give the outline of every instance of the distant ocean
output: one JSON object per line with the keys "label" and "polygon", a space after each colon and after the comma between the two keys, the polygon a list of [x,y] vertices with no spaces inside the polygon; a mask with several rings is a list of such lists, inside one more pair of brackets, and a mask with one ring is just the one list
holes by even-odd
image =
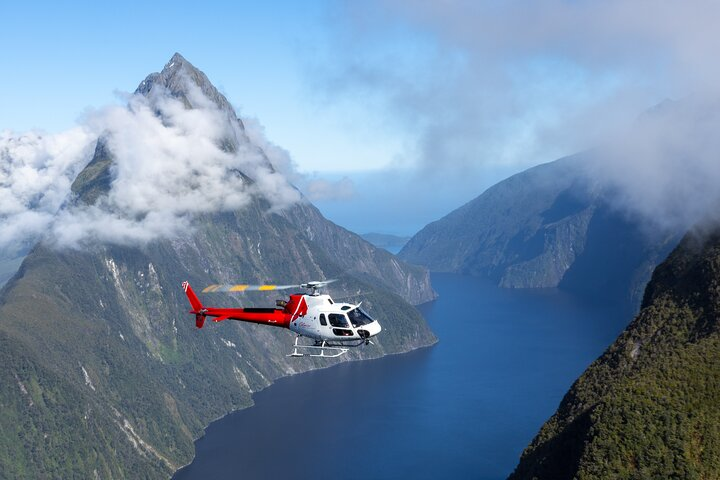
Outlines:
{"label": "distant ocean", "polygon": [[501,289],[484,280],[452,274],[433,274],[432,281],[440,299],[419,307],[440,339],[436,346],[411,353],[370,361],[352,363],[283,379],[255,396],[256,406],[232,414],[208,426],[205,436],[197,441],[195,462],[176,473],[174,480],[203,479],[415,479],[459,478],[504,479],[513,470],[521,454],[545,420],[552,415],[566,391],[580,374],[609,345],[629,321],[632,313],[612,306],[589,304],[559,290],[523,290]]}

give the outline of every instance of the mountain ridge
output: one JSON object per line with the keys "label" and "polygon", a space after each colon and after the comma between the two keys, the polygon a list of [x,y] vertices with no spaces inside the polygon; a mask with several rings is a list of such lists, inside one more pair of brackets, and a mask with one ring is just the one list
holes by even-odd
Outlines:
{"label": "mountain ridge", "polygon": [[652,270],[680,239],[680,233],[673,231],[649,234],[640,221],[606,202],[603,185],[590,179],[586,173],[594,160],[590,151],[533,167],[499,182],[474,199],[440,219],[427,225],[410,240],[397,256],[407,261],[426,266],[432,271],[454,272],[489,278],[506,288],[547,288],[558,287],[593,298],[600,292],[607,292],[607,297],[621,301],[637,308]]}

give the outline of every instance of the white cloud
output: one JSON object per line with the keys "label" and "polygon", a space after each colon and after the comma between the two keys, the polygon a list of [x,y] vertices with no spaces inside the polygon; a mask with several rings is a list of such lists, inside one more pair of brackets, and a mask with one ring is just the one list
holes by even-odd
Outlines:
{"label": "white cloud", "polygon": [[[593,179],[606,182],[609,198],[616,206],[665,228],[684,228],[715,210],[720,203],[717,187],[720,144],[717,140],[720,91],[720,63],[716,62],[720,41],[716,26],[720,4],[713,0],[665,0],[549,1],[402,0],[374,0],[343,4],[342,14],[332,18],[337,24],[329,57],[322,61],[328,79],[323,86],[338,100],[353,98],[397,122],[408,139],[407,157],[413,158],[427,187],[456,174],[475,181],[492,169],[520,169],[607,144],[601,153],[606,156],[592,171]],[[667,98],[695,98],[661,117],[632,124],[641,112]]]}
{"label": "white cloud", "polygon": [[701,222],[719,220],[720,194],[720,110],[717,103],[687,99],[679,102],[669,102],[643,116],[631,129],[606,147],[595,152],[596,161],[588,171],[590,180],[604,187],[607,199],[610,203],[641,218],[645,223],[671,231],[686,230]]}
{"label": "white cloud", "polygon": [[[219,108],[202,94],[199,88],[188,81],[188,96],[194,108],[188,110],[182,102],[167,95],[160,89],[154,89],[148,97],[137,95],[128,97],[128,107],[112,106],[87,114],[82,127],[54,136],[35,134],[15,135],[5,132],[1,137],[0,217],[4,221],[0,233],[0,248],[16,249],[25,242],[33,241],[45,232],[47,240],[59,246],[77,247],[88,240],[121,243],[143,243],[158,238],[175,236],[192,228],[193,214],[243,209],[256,196],[266,197],[272,209],[281,209],[301,200],[301,195],[270,163],[273,159],[284,162],[271,148],[271,159],[261,149],[270,145],[260,133],[253,133],[252,140],[244,134],[237,122],[229,121],[230,113]],[[68,202],[71,184],[79,172],[90,160],[96,139],[102,135],[113,157],[112,180],[109,191],[92,205],[79,202]]]}
{"label": "white cloud", "polygon": [[343,177],[338,180],[331,180],[320,178],[309,178],[304,186],[304,190],[311,201],[346,200],[353,198],[356,195],[354,182],[347,177]]}
{"label": "white cloud", "polygon": [[288,179],[302,191],[310,201],[327,200],[343,200],[353,197],[355,193],[353,183],[347,176],[335,181],[319,178],[315,175],[299,172],[290,155],[286,150],[268,141],[265,135],[264,129],[257,119],[243,119],[247,135],[250,140],[250,144],[260,148],[280,175],[272,176],[263,175],[262,189],[280,197],[282,203],[289,202],[293,203],[297,201],[297,192],[288,192],[284,188],[279,191],[277,187]]}
{"label": "white cloud", "polygon": [[371,0],[359,3],[346,3],[341,15],[334,16],[336,35],[330,39],[330,57],[322,60],[327,80],[323,86],[337,99],[353,98],[397,119],[411,139],[408,154],[426,169],[468,169],[490,165],[532,165],[581,150],[600,140],[619,123],[627,124],[641,111],[668,97],[678,97],[694,91],[718,90],[720,71],[716,57],[720,42],[714,19],[720,15],[720,4],[711,0],[671,1],[638,0],[576,1],[554,0],[533,3],[525,0],[494,1],[456,0],[437,1]]}
{"label": "white cloud", "polygon": [[28,132],[20,135],[9,131],[0,132],[0,222],[0,251],[6,250],[12,254],[26,247],[26,243],[46,231],[53,220],[56,213],[67,198],[74,178],[90,159],[95,138],[92,131],[84,127],[79,127],[60,134],[49,135],[39,132]]}

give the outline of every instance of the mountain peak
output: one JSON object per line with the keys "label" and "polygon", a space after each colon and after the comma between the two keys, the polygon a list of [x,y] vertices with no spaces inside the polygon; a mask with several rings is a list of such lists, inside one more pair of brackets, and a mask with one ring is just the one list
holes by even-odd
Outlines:
{"label": "mountain peak", "polygon": [[[240,143],[248,140],[244,131],[244,126],[225,96],[218,91],[203,72],[190,63],[179,53],[175,53],[160,72],[151,73],[138,86],[135,93],[149,98],[152,105],[157,96],[170,96],[182,102],[187,109],[200,108],[207,108],[207,100],[198,101],[198,96],[193,86],[198,87],[202,94],[226,115],[230,126],[225,137],[221,141],[224,151],[236,151]],[[98,198],[109,193],[114,176],[111,170],[114,160],[113,153],[107,143],[108,139],[103,137],[99,139],[92,159],[76,178],[70,188],[79,200],[87,204],[95,204]],[[271,170],[272,166],[263,151],[261,156]],[[158,110],[157,115],[163,115]]]}
{"label": "mountain peak", "polygon": [[222,110],[226,111],[231,119],[238,119],[235,111],[224,95],[219,92],[204,73],[184,58],[181,54],[176,52],[166,64],[161,72],[152,73],[145,78],[136,89],[135,93],[148,96],[152,90],[158,86],[167,90],[170,95],[182,101],[189,108],[197,107],[193,103],[189,94],[189,88],[192,83],[201,89],[203,94]]}
{"label": "mountain peak", "polygon": [[167,69],[170,65],[170,68],[173,64],[177,63],[179,64],[183,63],[186,63],[191,66],[192,66],[179,52],[175,52],[166,66]]}
{"label": "mountain peak", "polygon": [[197,68],[183,57],[180,53],[176,52],[166,64],[160,74],[166,78],[170,78],[177,75],[181,72],[191,78],[195,78],[202,79],[210,83],[204,73]]}

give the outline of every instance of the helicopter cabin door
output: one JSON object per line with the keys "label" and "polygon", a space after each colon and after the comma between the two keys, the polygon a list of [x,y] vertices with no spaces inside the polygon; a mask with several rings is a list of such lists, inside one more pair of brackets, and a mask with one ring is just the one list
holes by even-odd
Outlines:
{"label": "helicopter cabin door", "polygon": [[328,316],[328,320],[332,329],[333,335],[339,337],[344,337],[353,336],[353,332],[350,328],[350,325],[346,315],[343,313],[329,313]]}

